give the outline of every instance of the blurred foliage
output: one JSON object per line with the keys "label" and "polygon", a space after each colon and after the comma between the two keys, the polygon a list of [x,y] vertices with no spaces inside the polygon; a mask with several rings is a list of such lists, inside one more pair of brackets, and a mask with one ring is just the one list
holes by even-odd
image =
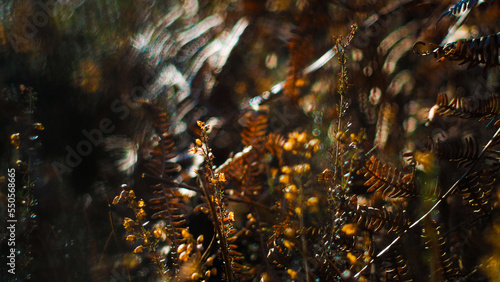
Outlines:
{"label": "blurred foliage", "polygon": [[[498,279],[500,248],[494,239],[498,234],[498,116],[499,1],[451,1],[237,0],[86,0],[7,0],[0,2],[0,175],[6,175],[7,168],[17,167],[18,262],[17,280],[58,281],[256,280],[335,281],[450,280],[485,281]],[[1,218],[6,218],[7,187],[4,178],[0,179]],[[3,260],[7,253],[5,227],[0,233]]]}

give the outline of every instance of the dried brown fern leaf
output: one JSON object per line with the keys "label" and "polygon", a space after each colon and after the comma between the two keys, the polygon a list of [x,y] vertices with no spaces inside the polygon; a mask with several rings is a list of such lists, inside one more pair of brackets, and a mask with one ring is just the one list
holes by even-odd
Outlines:
{"label": "dried brown fern leaf", "polygon": [[462,182],[458,185],[458,189],[461,195],[468,205],[472,208],[474,212],[482,214],[490,214],[492,208],[490,202],[491,194],[495,180],[496,175],[498,171],[498,167],[494,169],[483,169],[479,171],[474,172],[466,176]]}
{"label": "dried brown fern leaf", "polygon": [[150,217],[153,219],[163,219],[166,225],[167,236],[172,244],[171,256],[178,259],[173,262],[179,264],[177,249],[180,245],[185,243],[187,239],[182,236],[182,232],[187,226],[186,216],[189,210],[182,194],[176,189],[164,187],[162,184],[158,184],[155,188],[159,188],[162,190],[157,190],[153,193],[157,196],[149,200],[151,210],[156,212]]}
{"label": "dried brown fern leaf", "polygon": [[479,157],[480,149],[476,141],[473,137],[468,137],[460,141],[456,140],[447,142],[440,141],[432,142],[431,141],[429,150],[434,153],[442,159],[445,159],[450,161],[457,162],[459,167],[468,166]]}
{"label": "dried brown fern leaf", "polygon": [[434,258],[438,259],[437,265],[439,272],[437,273],[433,273],[434,278],[439,278],[434,275],[438,275],[447,281],[455,281],[460,280],[464,276],[460,267],[459,262],[459,258],[455,257],[450,254],[447,238],[441,234],[441,227],[435,223],[429,220],[422,236],[426,239],[425,243],[427,248],[432,252]]}
{"label": "dried brown fern leaf", "polygon": [[260,111],[248,111],[243,115],[244,121],[244,129],[241,134],[242,142],[245,146],[251,146],[259,152],[261,152],[263,149],[268,137],[267,136],[268,122],[267,113]]}
{"label": "dried brown fern leaf", "polygon": [[239,188],[237,196],[254,195],[258,194],[262,187],[259,175],[260,175],[262,171],[257,152],[252,146],[247,146],[244,150],[233,157],[226,160],[215,172],[219,174],[223,172],[228,180],[233,180],[237,183]]}
{"label": "dried brown fern leaf", "polygon": [[407,264],[405,259],[401,254],[397,254],[393,252],[393,255],[390,260],[391,265],[385,269],[385,275],[386,281],[411,281],[413,280],[407,278],[409,272]]}
{"label": "dried brown fern leaf", "polygon": [[469,99],[459,96],[455,97],[450,101],[445,93],[443,93],[438,96],[436,104],[431,109],[429,113],[429,118],[431,121],[436,114],[447,116],[455,116],[467,119],[470,118],[480,118],[481,121],[500,117],[500,96],[496,95],[491,95],[486,99],[481,100],[477,99]]}
{"label": "dried brown fern leaf", "polygon": [[367,192],[380,191],[384,196],[393,198],[396,197],[417,197],[418,193],[415,181],[415,173],[414,169],[411,173],[406,173],[400,172],[397,168],[393,168],[378,161],[374,155],[365,163],[365,166],[357,174],[364,174],[364,178],[369,179],[363,184],[369,188]]}
{"label": "dried brown fern leaf", "polygon": [[228,254],[231,259],[231,263],[234,277],[239,281],[248,281],[253,279],[256,273],[256,269],[248,265],[245,261],[245,257],[242,253],[238,251],[238,247],[237,242],[240,237],[246,232],[246,228],[238,229],[231,223],[234,221],[234,215],[231,213],[227,213],[223,221],[225,225],[225,234],[226,240],[228,244]]}
{"label": "dried brown fern leaf", "polygon": [[[500,33],[499,33],[489,35],[470,39],[462,39],[455,42],[448,43],[443,46],[433,44],[429,44],[432,49],[431,51],[434,55],[440,61],[448,60],[453,61],[461,61],[461,64],[469,63],[468,68],[471,68],[480,64],[485,65],[485,70],[492,67],[500,65],[499,59]],[[427,44],[418,41],[414,46],[414,51],[421,55],[425,55],[429,53],[416,50]]]}
{"label": "dried brown fern leaf", "polygon": [[284,86],[284,94],[293,102],[297,102],[299,97],[299,89],[304,83],[302,78],[304,69],[310,61],[314,52],[313,39],[313,34],[323,29],[328,23],[330,19],[328,12],[328,4],[324,1],[305,1],[301,8],[300,12],[297,16],[297,28],[288,43],[288,47],[290,55],[290,59],[288,65],[288,71],[286,80]]}
{"label": "dried brown fern leaf", "polygon": [[441,15],[436,24],[444,17],[446,16],[453,17],[457,17],[461,14],[462,14],[468,10],[470,10],[474,7],[475,7],[478,2],[478,0],[460,0],[459,2],[455,4],[451,7],[445,12]]}
{"label": "dried brown fern leaf", "polygon": [[278,160],[279,164],[280,167],[284,166],[284,161],[283,157],[284,151],[284,145],[286,142],[285,138],[280,134],[276,133],[270,133],[268,136],[267,141],[265,145],[266,151],[272,155],[270,156],[272,156]]}
{"label": "dried brown fern leaf", "polygon": [[261,175],[264,170],[264,165],[269,161],[265,159],[269,154],[279,160],[280,166],[283,162],[283,148],[285,141],[281,135],[271,133],[267,134],[268,125],[267,114],[264,112],[249,111],[244,116],[245,127],[242,133],[242,143],[247,146],[233,157],[228,158],[223,164],[216,169],[215,173],[224,173],[228,179],[233,180],[239,185],[239,195],[258,195],[263,186],[263,183]]}
{"label": "dried brown fern leaf", "polygon": [[387,227],[387,232],[392,232],[399,233],[405,230],[408,226],[408,219],[406,213],[403,211],[397,213],[393,213],[384,208],[380,208],[382,209],[372,207],[360,206],[356,212],[356,222],[358,227],[365,229],[371,232],[376,232],[380,231],[383,227]]}
{"label": "dried brown fern leaf", "polygon": [[157,135],[158,141],[151,153],[151,158],[145,165],[150,174],[143,174],[143,177],[149,177],[156,182],[152,187],[156,196],[149,201],[151,209],[155,211],[151,218],[156,219],[162,219],[166,225],[167,236],[171,242],[172,246],[170,254],[172,259],[173,269],[173,276],[177,275],[178,268],[181,262],[177,249],[181,244],[185,243],[185,239],[182,235],[182,231],[187,225],[185,218],[188,209],[186,204],[183,199],[183,195],[177,189],[178,185],[174,181],[170,181],[181,169],[180,165],[171,160],[176,157],[175,146],[172,133],[169,132],[169,124],[167,114],[157,106],[144,101],[143,106],[150,111],[153,121],[153,126]]}
{"label": "dried brown fern leaf", "polygon": [[286,79],[284,86],[284,92],[285,96],[289,98],[293,102],[297,102],[299,97],[299,88],[303,82],[301,82],[302,71],[309,61],[313,50],[310,38],[306,38],[297,35],[292,38],[288,44],[290,54],[290,58],[288,71]]}
{"label": "dried brown fern leaf", "polygon": [[166,178],[170,175],[177,173],[181,170],[180,165],[175,162],[170,161],[176,157],[175,146],[172,133],[169,131],[170,123],[169,125],[167,114],[161,110],[158,106],[148,103],[143,103],[143,106],[149,110],[153,118],[153,126],[157,135],[158,140],[157,144],[151,153],[151,158],[146,164],[146,168],[155,176],[159,178]]}

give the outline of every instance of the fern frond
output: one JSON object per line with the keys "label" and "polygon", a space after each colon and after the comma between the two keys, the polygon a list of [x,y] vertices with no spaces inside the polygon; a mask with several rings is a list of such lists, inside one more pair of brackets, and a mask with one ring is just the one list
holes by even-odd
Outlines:
{"label": "fern frond", "polygon": [[484,64],[486,69],[500,65],[499,59],[500,33],[485,36],[469,39],[462,39],[455,42],[448,43],[443,46],[438,46],[432,51],[435,57],[440,59],[438,60],[463,61],[459,64],[469,63],[468,68],[471,68],[480,64]]}
{"label": "fern frond", "polygon": [[434,152],[438,156],[442,159],[458,162],[459,167],[468,165],[477,159],[480,153],[480,149],[477,143],[473,137],[468,137],[462,141],[452,141],[448,142],[438,141],[430,143],[430,151]]}
{"label": "fern frond", "polygon": [[475,212],[483,214],[487,214],[491,213],[491,206],[489,202],[494,183],[496,179],[496,176],[500,168],[497,164],[492,166],[486,164],[484,168],[479,171],[473,172],[466,176],[462,182],[458,185],[458,189],[460,193],[463,198],[467,203]]}
{"label": "fern frond", "polygon": [[472,9],[478,2],[478,0],[460,0],[460,1],[451,7],[445,12],[441,15],[436,24],[444,17],[447,16],[452,17],[456,17],[465,12]]}
{"label": "fern frond", "polygon": [[244,114],[244,120],[245,126],[243,132],[241,133],[242,143],[246,146],[250,146],[254,147],[257,151],[261,152],[264,147],[267,137],[268,121],[266,113],[254,111],[250,111]]}
{"label": "fern frond", "polygon": [[384,196],[389,197],[414,197],[418,196],[416,188],[414,171],[410,173],[405,174],[401,172],[396,168],[393,168],[378,161],[375,156],[372,156],[366,163],[364,167],[357,173],[364,174],[364,177],[368,179],[364,184],[365,186],[369,187],[368,192],[381,191]]}
{"label": "fern frond", "polygon": [[407,277],[409,272],[407,264],[404,257],[400,254],[397,254],[393,252],[394,254],[391,258],[391,266],[387,267],[385,271],[386,281],[413,281],[406,278]]}
{"label": "fern frond", "polygon": [[[172,260],[173,268],[173,275],[175,276],[181,263],[177,250],[180,245],[185,243],[186,239],[182,235],[182,230],[186,227],[187,223],[185,219],[187,212],[187,206],[183,200],[183,196],[177,189],[177,185],[172,181],[167,182],[161,180],[167,180],[173,178],[181,169],[180,165],[171,160],[176,157],[175,146],[172,133],[169,132],[169,125],[167,114],[157,106],[144,101],[143,106],[149,110],[153,119],[153,126],[157,135],[158,142],[151,153],[151,158],[145,165],[156,182],[152,187],[156,196],[148,201],[152,210],[156,211],[152,216],[153,219],[161,219],[165,221],[166,226],[167,236],[171,242],[172,246],[170,253]],[[148,174],[143,174],[144,178]]]}
{"label": "fern frond", "polygon": [[280,167],[284,166],[284,161],[283,157],[284,149],[284,145],[286,142],[285,138],[280,134],[276,133],[270,133],[268,136],[267,141],[265,145],[266,151],[270,153],[273,157],[277,159]]}
{"label": "fern frond", "polygon": [[408,218],[404,211],[395,214],[388,211],[384,208],[381,209],[372,207],[368,207],[360,206],[356,212],[356,216],[357,226],[372,232],[377,232],[384,227],[388,228],[388,232],[392,232],[399,233],[405,230],[408,226]]}
{"label": "fern frond", "polygon": [[429,223],[430,230],[424,229],[423,237],[427,239],[425,243],[428,248],[432,251],[439,261],[438,267],[443,277],[447,281],[456,281],[460,279],[463,275],[459,266],[457,258],[451,255],[449,249],[447,238],[441,234],[441,227],[433,222]]}
{"label": "fern frond", "polygon": [[146,167],[155,177],[164,178],[180,171],[181,169],[180,165],[175,162],[170,161],[176,157],[175,146],[172,133],[169,132],[170,124],[166,113],[161,110],[158,106],[147,103],[142,104],[149,110],[153,118],[153,126],[159,139],[157,144],[151,153],[151,159],[146,163]]}
{"label": "fern frond", "polygon": [[309,60],[312,53],[312,48],[311,41],[303,38],[299,36],[294,36],[288,44],[289,49],[290,53],[290,59],[288,72],[286,80],[284,86],[284,93],[291,101],[296,102],[299,96],[299,80],[301,76],[302,69],[306,66]]}
{"label": "fern frond", "polygon": [[500,117],[500,96],[496,95],[490,95],[487,99],[481,100],[469,100],[461,96],[457,96],[450,101],[445,93],[443,93],[438,96],[436,104],[431,110],[429,114],[429,118],[432,119],[435,114],[446,116],[455,116],[466,119],[471,118],[480,118],[481,121]]}

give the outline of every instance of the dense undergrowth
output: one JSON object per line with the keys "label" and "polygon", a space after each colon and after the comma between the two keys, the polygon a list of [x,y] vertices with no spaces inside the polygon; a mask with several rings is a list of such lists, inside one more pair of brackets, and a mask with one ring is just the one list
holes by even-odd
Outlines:
{"label": "dense undergrowth", "polygon": [[[3,271],[10,279],[45,281],[496,281],[500,275],[500,260],[497,176],[500,168],[498,72],[500,39],[499,1],[322,1],[318,0],[166,1],[44,1],[26,0],[0,2],[1,168],[1,220],[8,219],[8,168],[16,168],[16,275]],[[2,227],[2,260],[8,255],[8,231]]]}

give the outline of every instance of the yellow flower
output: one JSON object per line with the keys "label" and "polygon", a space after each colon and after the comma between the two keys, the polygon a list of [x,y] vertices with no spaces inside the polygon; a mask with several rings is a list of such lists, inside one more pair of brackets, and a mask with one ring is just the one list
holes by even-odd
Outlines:
{"label": "yellow flower", "polygon": [[225,182],[226,181],[225,174],[221,172],[219,175],[219,182]]}
{"label": "yellow flower", "polygon": [[281,167],[281,172],[285,174],[290,174],[291,172],[291,168],[288,166],[285,166]]}
{"label": "yellow flower", "polygon": [[235,221],[234,216],[234,212],[229,212],[227,218],[231,221]]}
{"label": "yellow flower", "polygon": [[144,209],[141,208],[137,213],[136,216],[138,220],[142,220],[146,217],[146,213],[145,213]]}
{"label": "yellow flower", "polygon": [[162,237],[163,233],[164,230],[162,228],[158,228],[154,230],[153,233],[155,237],[156,238],[158,239]]}
{"label": "yellow flower", "polygon": [[201,128],[203,128],[205,125],[205,123],[199,120],[197,120],[197,125]]}
{"label": "yellow flower", "polygon": [[352,235],[356,233],[356,229],[357,229],[355,224],[350,223],[345,225],[344,225],[341,230],[347,235]]}
{"label": "yellow flower", "polygon": [[289,176],[287,175],[281,175],[279,179],[279,182],[284,184],[288,184],[289,182]]}
{"label": "yellow flower", "polygon": [[195,155],[197,153],[197,149],[198,148],[194,147],[190,149],[188,153],[191,155]]}
{"label": "yellow flower", "polygon": [[120,196],[117,196],[113,199],[112,204],[115,205],[116,205],[120,202],[121,198]]}
{"label": "yellow flower", "polygon": [[293,148],[293,142],[288,141],[288,142],[285,143],[283,148],[284,148],[285,151],[291,151]]}
{"label": "yellow flower", "polygon": [[202,147],[202,141],[200,139],[196,139],[195,142],[198,147]]}
{"label": "yellow flower", "polygon": [[128,193],[129,198],[131,199],[135,199],[136,197],[135,192],[132,190],[131,189]]}
{"label": "yellow flower", "polygon": [[283,243],[287,249],[291,249],[289,250],[293,249],[294,245],[294,243],[288,240],[284,240]]}
{"label": "yellow flower", "polygon": [[139,246],[135,248],[133,252],[136,253],[142,253],[143,251],[143,247],[144,246],[140,245]]}
{"label": "yellow flower", "polygon": [[17,150],[18,149],[19,149],[21,141],[20,143],[20,134],[18,133],[14,133],[16,134],[12,134],[10,138],[11,140],[11,144],[15,146]]}
{"label": "yellow flower", "polygon": [[297,272],[291,269],[288,269],[287,272],[289,274],[291,279],[295,279],[297,276]]}
{"label": "yellow flower", "polygon": [[183,229],[181,233],[184,239],[185,238],[189,238],[191,235],[187,229]]}
{"label": "yellow flower", "polygon": [[130,218],[126,217],[125,219],[124,217],[124,221],[123,225],[126,230],[129,231],[136,225],[135,221]]}
{"label": "yellow flower", "polygon": [[352,264],[354,264],[357,260],[356,256],[355,256],[351,253],[349,252],[347,255],[347,257],[351,263]]}
{"label": "yellow flower", "polygon": [[33,126],[34,129],[37,130],[44,130],[44,126],[40,123],[34,123]]}
{"label": "yellow flower", "polygon": [[143,208],[141,207],[145,207],[145,202],[141,199],[138,203],[138,207]]}

